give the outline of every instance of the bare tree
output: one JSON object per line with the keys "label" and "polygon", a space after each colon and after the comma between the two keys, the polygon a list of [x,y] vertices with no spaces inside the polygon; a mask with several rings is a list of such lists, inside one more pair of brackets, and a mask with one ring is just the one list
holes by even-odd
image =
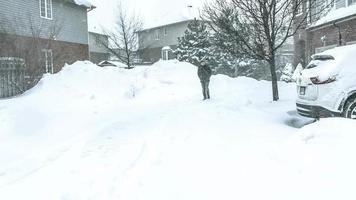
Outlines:
{"label": "bare tree", "polygon": [[[36,24],[32,18],[33,17],[28,17],[28,24],[31,34],[31,39],[29,45],[27,42],[28,47],[21,47],[21,51],[25,51],[26,62],[28,63],[27,75],[30,82],[30,86],[36,85],[44,73],[48,73],[45,68],[45,59],[42,54],[42,49],[52,49],[55,41],[61,32],[63,26],[63,22],[56,20],[49,26],[45,26],[44,24]],[[56,60],[60,58],[60,54],[55,54],[54,55],[52,51],[52,60]]]}
{"label": "bare tree", "polygon": [[108,37],[109,41],[108,43],[104,41],[99,41],[108,51],[116,57],[122,62],[126,64],[128,69],[131,69],[133,65],[134,57],[138,48],[138,39],[137,32],[142,31],[143,24],[142,20],[136,14],[130,13],[126,10],[120,2],[117,9],[118,14],[117,14],[115,23],[114,30],[104,30],[104,32]]}
{"label": "bare tree", "polygon": [[[211,22],[211,26],[213,30],[227,34],[237,45],[233,52],[238,53],[249,58],[266,61],[269,66],[271,75],[273,100],[277,101],[279,98],[275,56],[278,50],[284,45],[288,38],[292,37],[299,29],[307,25],[308,19],[318,19],[330,6],[324,3],[320,5],[319,1],[311,0],[231,0],[227,1],[223,0],[215,0],[211,3],[207,3],[204,8],[203,18]],[[317,7],[320,9],[315,9]]]}

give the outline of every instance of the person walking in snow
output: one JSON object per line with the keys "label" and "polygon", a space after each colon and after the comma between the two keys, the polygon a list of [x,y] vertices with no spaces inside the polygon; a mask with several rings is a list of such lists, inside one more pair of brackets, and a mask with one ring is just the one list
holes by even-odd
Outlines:
{"label": "person walking in snow", "polygon": [[212,71],[210,67],[208,66],[206,62],[202,62],[198,67],[198,71],[197,73],[201,83],[203,96],[205,98],[202,100],[210,99],[209,85],[211,74],[212,76]]}
{"label": "person walking in snow", "polygon": [[177,60],[188,62],[198,67],[198,76],[200,80],[202,87],[203,96],[205,100],[210,98],[209,90],[209,86],[210,78],[212,74],[212,69],[208,66],[212,66],[211,63],[215,63],[215,57],[213,54],[214,48],[211,37],[210,32],[205,22],[201,20],[194,20],[189,23],[186,31],[183,37],[178,37],[178,47],[174,52],[177,56]]}

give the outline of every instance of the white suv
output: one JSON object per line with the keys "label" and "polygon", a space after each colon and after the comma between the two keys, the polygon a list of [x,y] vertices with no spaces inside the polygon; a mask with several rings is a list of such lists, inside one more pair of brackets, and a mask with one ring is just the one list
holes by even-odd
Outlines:
{"label": "white suv", "polygon": [[328,50],[322,53],[318,54],[312,56],[312,60],[306,68],[301,72],[300,76],[296,79],[297,85],[298,96],[297,103],[297,110],[300,115],[313,118],[340,116],[349,118],[356,119],[356,45],[349,45]]}

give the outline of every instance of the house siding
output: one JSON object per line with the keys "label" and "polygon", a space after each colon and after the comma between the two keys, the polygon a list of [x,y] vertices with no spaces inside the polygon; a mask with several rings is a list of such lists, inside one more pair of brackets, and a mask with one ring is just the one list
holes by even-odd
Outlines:
{"label": "house siding", "polygon": [[[88,60],[89,54],[88,45],[84,44],[80,44],[72,43],[61,41],[56,41],[45,39],[38,39],[36,42],[38,46],[38,52],[42,49],[51,49],[53,53],[54,73],[59,72],[65,64],[71,64],[79,60]],[[40,53],[35,51],[37,50],[26,48],[33,46],[33,38],[21,36],[16,38],[16,49],[13,48],[14,43],[10,40],[6,40],[0,41],[0,57],[19,57],[24,59],[28,67],[45,67],[43,66],[38,66],[39,61],[42,59]],[[1,33],[0,36],[1,39]]]}
{"label": "house siding", "polygon": [[102,53],[90,52],[90,61],[93,63],[98,64],[103,61],[108,60],[109,60],[110,54],[106,53]]}
{"label": "house siding", "polygon": [[104,60],[108,60],[110,56],[110,54],[106,47],[104,47],[108,45],[108,36],[101,34],[90,32],[89,33],[89,47],[90,57],[90,61],[97,64],[102,61]]}
{"label": "house siding", "polygon": [[[162,47],[157,47],[153,48],[150,48],[140,49],[138,53],[139,54],[139,58],[142,59],[143,62],[147,62],[152,63],[157,61],[161,59],[162,57]],[[173,59],[177,57],[171,52],[169,54],[169,59]],[[177,45],[171,45],[171,49],[173,50],[177,48]]]}
{"label": "house siding", "polygon": [[89,48],[90,52],[105,53],[109,52],[108,51],[106,47],[104,47],[108,45],[108,36],[101,34],[90,32],[89,33]]}
{"label": "house siding", "polygon": [[41,18],[40,13],[39,0],[0,0],[0,22],[7,32],[11,34],[15,34],[28,37],[32,36],[31,26],[36,27],[36,30],[41,30],[39,36],[44,39],[48,39],[50,34],[50,29],[54,27],[60,28],[59,35],[54,39],[60,41],[83,44],[88,44],[88,39],[87,8],[80,6],[61,0],[53,0],[53,6],[52,19]]}
{"label": "house siding", "polygon": [[338,8],[336,9],[341,8],[346,6],[346,1],[344,0],[336,0],[335,5],[335,7]]}

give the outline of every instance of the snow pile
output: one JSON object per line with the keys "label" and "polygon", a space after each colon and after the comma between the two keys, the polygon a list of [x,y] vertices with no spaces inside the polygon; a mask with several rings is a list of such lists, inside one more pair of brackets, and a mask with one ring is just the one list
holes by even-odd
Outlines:
{"label": "snow pile", "polygon": [[356,159],[354,159],[356,136],[355,137],[356,124],[354,120],[350,120],[338,118],[332,118],[328,119],[324,119],[319,122],[306,126],[299,131],[297,136],[284,144],[288,146],[281,156],[289,156],[289,160],[282,163],[292,166],[299,170],[297,177],[292,183],[302,191],[309,191],[309,196],[306,196],[306,193],[300,192],[301,199],[354,199],[356,195],[353,187],[356,174],[354,170],[356,166]]}
{"label": "snow pile", "polygon": [[299,78],[303,69],[303,67],[301,63],[299,63],[293,73],[292,78],[295,82],[298,78],[298,76]]}
{"label": "snow pile", "polygon": [[293,77],[293,65],[291,63],[287,63],[283,69],[282,74],[280,78],[281,81],[288,82],[292,82],[293,80],[292,75]]}
{"label": "snow pile", "polygon": [[337,9],[335,9],[331,10],[328,14],[320,19],[314,23],[311,27],[315,27],[321,25],[334,21],[340,19],[353,15],[356,15],[356,4],[354,5],[350,5],[350,6]]}
{"label": "snow pile", "polygon": [[109,60],[105,60],[107,61],[103,61],[98,64],[100,66],[113,66],[121,68],[127,68],[127,64],[126,66],[123,62],[119,61]]}
{"label": "snow pile", "polygon": [[88,8],[93,7],[93,5],[90,0],[74,0],[74,2],[78,5],[82,5],[88,7]]}
{"label": "snow pile", "polygon": [[354,121],[342,119],[329,119],[298,129],[291,127],[309,122],[295,115],[291,110],[295,110],[295,84],[280,83],[281,101],[271,102],[271,83],[244,77],[234,79],[220,75],[211,77],[211,101],[202,101],[201,89],[195,66],[175,61],[161,61],[152,66],[144,66],[129,70],[112,67],[102,68],[88,62],[78,62],[65,68],[58,74],[46,76],[39,85],[19,98],[0,101],[0,199],[20,200],[29,198],[38,200],[119,199],[165,200],[170,199],[244,199],[248,200],[267,199],[275,200],[296,199],[356,199],[351,181],[356,179],[353,142],[356,138],[352,132],[356,127]]}

